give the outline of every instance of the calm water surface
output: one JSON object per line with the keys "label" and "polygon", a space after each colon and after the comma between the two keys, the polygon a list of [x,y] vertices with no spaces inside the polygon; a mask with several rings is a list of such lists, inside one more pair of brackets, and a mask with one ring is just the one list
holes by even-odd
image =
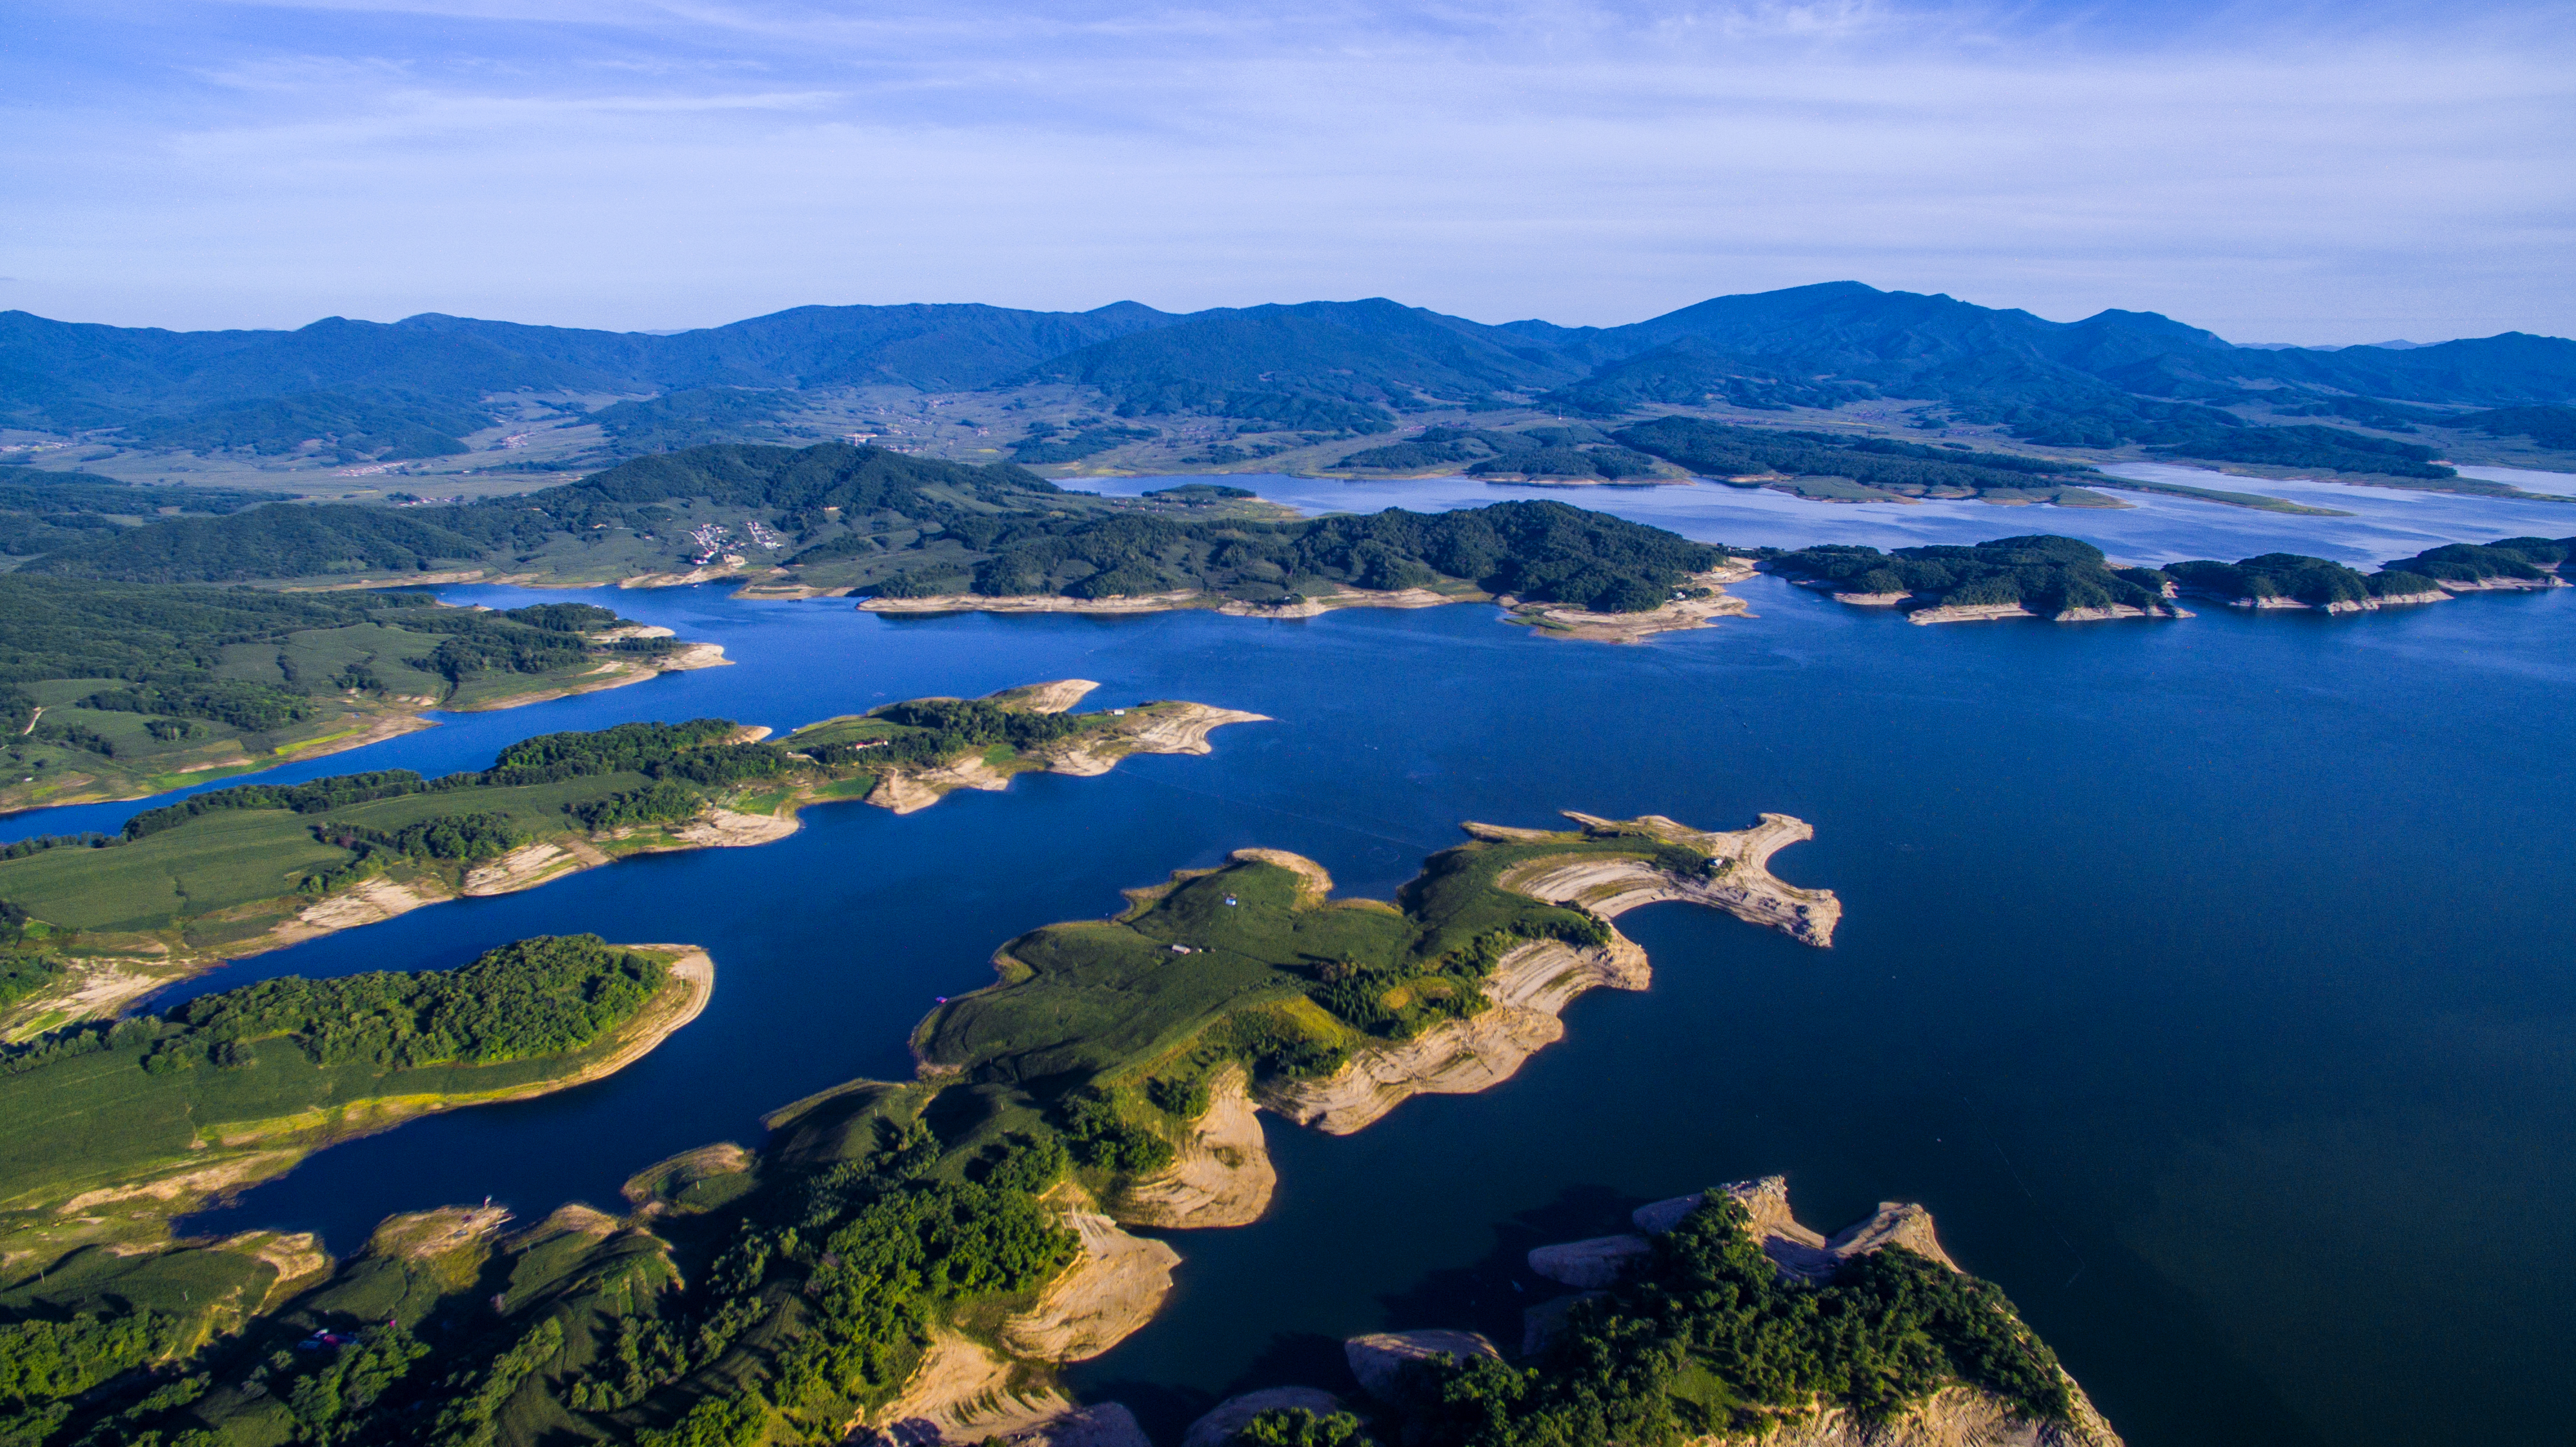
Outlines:
{"label": "calm water surface", "polygon": [[[986,983],[991,949],[1023,928],[1116,909],[1118,890],[1258,844],[1311,854],[1352,894],[1385,895],[1469,818],[1538,826],[1563,807],[1732,827],[1779,809],[1818,827],[1774,862],[1784,878],[1838,890],[1848,912],[1831,952],[1671,904],[1622,921],[1654,957],[1654,989],[1578,1000],[1566,1039],[1484,1096],[1420,1099],[1345,1140],[1269,1126],[1283,1180],[1272,1215],[1241,1231],[1178,1233],[1180,1289],[1156,1323],[1074,1377],[1169,1430],[1228,1389],[1334,1376],[1339,1337],[1373,1328],[1458,1324],[1515,1337],[1529,1245],[1608,1229],[1634,1201],[1784,1171],[1807,1220],[1831,1229],[1892,1198],[1925,1201],[1961,1263],[2004,1284],[2134,1444],[2555,1440],[2576,1266],[2548,1247],[2575,1182],[2576,1055],[2571,1055],[2569,693],[2576,592],[2490,598],[2355,619],[2207,614],[2184,624],[1919,628],[1761,580],[1743,588],[1760,616],[1627,649],[1541,640],[1476,606],[1270,624],[1210,617],[880,619],[837,604],[737,604],[704,589],[614,596],[622,612],[725,643],[740,665],[446,725],[296,772],[470,767],[531,732],[713,713],[782,726],[924,693],[971,694],[1047,677],[1100,679],[1100,704],[1183,696],[1275,717],[1219,732],[1213,757],[1135,759],[1103,779],[1029,778],[903,819],[855,804],[817,808],[780,844],[635,860],[504,898],[456,902],[227,967],[191,987],[218,990],[273,974],[451,966],[512,937],[564,930],[710,946],[720,979],[706,1015],[623,1074],[552,1098],[425,1121],[332,1150],[196,1225],[314,1229],[345,1251],[385,1213],[492,1195],[531,1216],[569,1198],[605,1202],[640,1164],[715,1139],[757,1140],[760,1112],[852,1076],[904,1074],[906,1033],[935,997]],[[2135,524],[2134,514],[1984,513],[1974,534]],[[131,805],[20,816],[11,834],[112,825]],[[2302,520],[2212,509],[2277,536],[2246,551],[2335,536]],[[2543,530],[2471,516],[2447,536]],[[2365,538],[2393,522],[2325,520]]]}

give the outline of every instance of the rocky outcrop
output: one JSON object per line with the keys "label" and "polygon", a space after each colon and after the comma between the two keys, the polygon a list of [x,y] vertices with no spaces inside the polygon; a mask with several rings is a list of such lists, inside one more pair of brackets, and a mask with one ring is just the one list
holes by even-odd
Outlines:
{"label": "rocky outcrop", "polygon": [[1535,1248],[1527,1254],[1527,1264],[1535,1274],[1558,1283],[1581,1288],[1602,1288],[1614,1284],[1630,1267],[1653,1250],[1652,1242],[1644,1235],[1621,1234]]}
{"label": "rocky outcrop", "polygon": [[2073,622],[2144,618],[2187,618],[2194,615],[2176,605],[2168,603],[2142,608],[2126,605],[2065,609],[2046,616],[2015,604],[1969,605],[1945,605],[1913,610],[1905,615],[1910,623],[1926,625],[1938,623],[2048,617],[2053,622]]}
{"label": "rocky outcrop", "polygon": [[1080,1238],[1083,1257],[1046,1287],[1032,1311],[1004,1321],[1000,1337],[1015,1354],[1026,1359],[1056,1363],[1085,1360],[1102,1354],[1147,1323],[1170,1291],[1178,1254],[1166,1243],[1131,1236],[1105,1215],[1080,1211],[1066,1213],[1064,1221]]}
{"label": "rocky outcrop", "polygon": [[1941,1390],[1907,1414],[1888,1422],[1869,1421],[1838,1407],[1777,1425],[1760,1438],[1728,1436],[1699,1439],[1692,1447],[1876,1447],[2118,1447],[2119,1437],[2080,1394],[2075,1421],[2061,1424],[2037,1421],[2017,1415],[2006,1402],[1971,1388],[1956,1386]]}
{"label": "rocky outcrop", "polygon": [[[1578,855],[1539,859],[1517,865],[1500,877],[1501,886],[1553,903],[1578,905],[1607,920],[1644,904],[1676,900],[1720,909],[1748,922],[1777,929],[1805,943],[1828,947],[1842,910],[1834,893],[1790,885],[1769,873],[1768,860],[1780,847],[1813,838],[1813,827],[1791,816],[1766,812],[1752,829],[1724,832],[1694,830],[1660,814],[1622,821],[1566,812],[1593,835],[1640,835],[1705,853],[1710,862],[1701,876],[1685,878],[1642,859]],[[1469,823],[1465,829],[1481,838],[1543,840],[1545,833]]]}
{"label": "rocky outcrop", "polygon": [[[1477,1093],[1511,1076],[1531,1054],[1563,1037],[1559,1013],[1572,998],[1593,987],[1645,990],[1652,976],[1644,951],[1614,929],[1603,947],[1581,948],[1551,940],[1525,944],[1505,955],[1483,987],[1491,1006],[1474,1016],[1444,1021],[1407,1041],[1365,1046],[1330,1077],[1278,1086],[1265,1092],[1260,1103],[1297,1122],[1337,1135],[1358,1131],[1417,1093]],[[1790,816],[1766,813],[1752,830],[1699,832],[1661,815],[1618,821],[1568,811],[1592,837],[1632,836],[1688,848],[1707,856],[1707,868],[1690,878],[1672,874],[1644,858],[1590,853],[1543,856],[1514,865],[1498,878],[1498,886],[1552,903],[1577,905],[1606,920],[1647,903],[1679,900],[1714,907],[1820,947],[1829,945],[1842,908],[1832,892],[1789,885],[1769,873],[1767,861],[1781,846],[1813,837],[1812,827]],[[1566,835],[1472,823],[1462,826],[1474,837],[1501,842],[1545,842]],[[1290,854],[1295,866],[1330,884],[1319,867]]]}
{"label": "rocky outcrop", "polygon": [[1125,757],[1136,754],[1205,755],[1214,750],[1208,736],[1216,727],[1237,723],[1271,721],[1267,715],[1192,703],[1160,704],[1136,712],[1137,726],[1071,741],[1064,745],[1039,749],[1032,754],[1051,772],[1086,777],[1106,773]]}
{"label": "rocky outcrop", "polygon": [[867,1420],[852,1424],[851,1440],[883,1447],[922,1447],[990,1441],[1039,1442],[1054,1440],[1038,1435],[1083,1412],[1053,1387],[1023,1382],[1020,1368],[976,1342],[943,1329],[934,1329],[930,1343],[897,1398]]}
{"label": "rocky outcrop", "polygon": [[1461,1358],[1479,1355],[1500,1361],[1501,1355],[1488,1338],[1476,1333],[1447,1330],[1414,1330],[1362,1335],[1345,1340],[1345,1358],[1353,1375],[1370,1394],[1384,1398],[1393,1396],[1404,1368],[1414,1362],[1447,1356]]}
{"label": "rocky outcrop", "polygon": [[1179,1447],[1226,1447],[1237,1433],[1263,1412],[1303,1409],[1323,1418],[1347,1410],[1347,1405],[1336,1395],[1319,1389],[1293,1386],[1262,1390],[1231,1397],[1192,1423],[1184,1434]]}
{"label": "rocky outcrop", "polygon": [[[1745,1208],[1753,1235],[1784,1276],[1813,1283],[1828,1279],[1844,1260],[1897,1244],[1957,1271],[1939,1243],[1930,1213],[1919,1205],[1883,1201],[1873,1216],[1828,1238],[1797,1222],[1790,1207],[1785,1177],[1773,1176],[1726,1186],[1724,1192]],[[1648,1236],[1668,1233],[1706,1199],[1702,1193],[1650,1203],[1632,1212],[1632,1223]],[[1536,1270],[1537,1252],[1532,1252],[1532,1266]]]}
{"label": "rocky outcrop", "polygon": [[1523,601],[1506,595],[1496,600],[1508,611],[1509,621],[1530,625],[1545,635],[1594,641],[1637,642],[1657,633],[1709,627],[1716,617],[1750,615],[1747,602],[1724,592],[1724,585],[1752,578],[1755,568],[1740,560],[1729,560],[1717,567],[1686,578],[1696,596],[1678,597],[1654,609],[1632,613],[1598,613],[1561,604]]}
{"label": "rocky outcrop", "polygon": [[1002,1443],[1009,1447],[1153,1447],[1150,1440],[1131,1411],[1122,1404],[1111,1402],[1094,1406],[1068,1409],[1029,1428],[988,1440]]}
{"label": "rocky outcrop", "polygon": [[1340,1136],[1362,1129],[1408,1098],[1423,1093],[1476,1093],[1510,1077],[1531,1054],[1564,1036],[1558,1013],[1573,997],[1593,987],[1643,990],[1651,978],[1644,951],[1614,930],[1608,946],[1584,950],[1553,940],[1525,944],[1502,957],[1485,987],[1491,1007],[1471,1017],[1444,1021],[1408,1041],[1365,1048],[1329,1077],[1282,1086],[1265,1093],[1261,1103],[1298,1123]]}
{"label": "rocky outcrop", "polygon": [[1051,595],[992,597],[975,594],[939,595],[908,598],[871,597],[858,604],[860,610],[888,614],[952,613],[957,612],[1123,614],[1163,611],[1193,605],[1203,597],[1199,590],[1189,589],[1152,594],[1114,596],[1090,599]]}
{"label": "rocky outcrop", "polygon": [[1277,1181],[1245,1073],[1239,1066],[1228,1065],[1209,1079],[1210,1103],[1171,1168],[1132,1186],[1117,1204],[1115,1215],[1122,1223],[1169,1228],[1212,1228],[1248,1225],[1264,1214]]}

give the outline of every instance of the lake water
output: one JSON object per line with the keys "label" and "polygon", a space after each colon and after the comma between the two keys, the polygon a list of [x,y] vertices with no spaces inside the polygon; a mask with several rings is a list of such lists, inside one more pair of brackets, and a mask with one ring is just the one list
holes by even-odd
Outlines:
{"label": "lake water", "polygon": [[[1542,826],[1561,808],[1737,828],[1765,809],[1811,820],[1818,838],[1777,856],[1783,878],[1837,890],[1847,915],[1831,952],[1675,904],[1623,919],[1656,964],[1651,992],[1590,994],[1567,1011],[1568,1036],[1492,1093],[1412,1101],[1363,1134],[1338,1140],[1269,1124],[1282,1182],[1274,1212],[1244,1230],[1177,1234],[1180,1289],[1157,1322],[1073,1378],[1170,1432],[1224,1391],[1338,1377],[1338,1338],[1365,1329],[1456,1324],[1515,1339],[1529,1245],[1611,1229],[1634,1202],[1782,1171],[1806,1220],[1831,1230],[1890,1198],[1926,1202],[1960,1263],[2003,1284],[2130,1440],[2142,1446],[2555,1440],[2576,1265],[2549,1245],[2576,1180],[2576,984],[2566,943],[2576,778],[2566,766],[2576,589],[2337,619],[2208,611],[2189,622],[1920,628],[1761,579],[1740,588],[1759,616],[1626,648],[1540,639],[1477,605],[1277,623],[1206,616],[876,618],[839,603],[737,603],[708,588],[604,596],[626,614],[724,644],[739,665],[483,716],[283,772],[470,767],[532,732],[712,713],[781,727],[923,693],[972,694],[1054,676],[1100,679],[1099,704],[1177,696],[1274,716],[1218,732],[1212,757],[1135,759],[1101,779],[1037,776],[904,818],[854,804],[816,808],[779,844],[633,860],[512,896],[447,904],[217,970],[198,991],[277,974],[452,966],[513,937],[563,930],[710,946],[720,979],[706,1015],[623,1074],[546,1100],[463,1112],[332,1149],[197,1226],[312,1228],[346,1251],[385,1213],[492,1196],[531,1217],[569,1198],[608,1203],[634,1168],[713,1139],[757,1140],[759,1113],[852,1076],[906,1073],[905,1035],[936,997],[986,983],[990,951],[1021,929],[1117,909],[1119,890],[1259,844],[1312,855],[1352,894],[1385,896],[1470,818]],[[2546,530],[2551,507],[2345,488],[2355,519],[2300,519],[2156,499],[2130,512],[1778,505],[1731,489],[1593,490],[1569,498],[1738,542],[2070,531],[2132,556],[2296,550],[2391,557],[2437,541]],[[1263,482],[1289,501],[1382,506],[1392,488]],[[9,834],[114,826],[124,805],[20,815]],[[454,599],[513,603],[540,595],[456,588]]]}

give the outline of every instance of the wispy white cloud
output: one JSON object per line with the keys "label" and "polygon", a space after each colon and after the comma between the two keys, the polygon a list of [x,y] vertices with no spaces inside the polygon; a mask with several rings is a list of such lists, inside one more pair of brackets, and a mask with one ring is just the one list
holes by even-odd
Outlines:
{"label": "wispy white cloud", "polygon": [[2337,340],[2520,327],[2576,332],[2567,261],[2576,230],[2571,23],[2554,10],[2506,8],[2437,23],[2405,11],[1797,4],[1197,5],[618,3],[577,0],[359,0],[171,10],[138,2],[103,18],[63,11],[15,65],[35,98],[2,168],[35,224],[0,235],[17,305],[98,319],[196,324],[438,309],[620,327],[696,324],[808,301],[963,299],[1078,308],[1128,296],[1171,307],[1382,293],[1476,316],[1619,322],[1720,292],[1848,276],[2069,316],[2111,305],[2156,307],[2239,336]]}

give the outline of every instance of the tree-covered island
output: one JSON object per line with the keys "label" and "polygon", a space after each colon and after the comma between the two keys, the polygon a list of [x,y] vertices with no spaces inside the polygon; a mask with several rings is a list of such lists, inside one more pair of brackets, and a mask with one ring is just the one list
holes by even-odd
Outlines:
{"label": "tree-covered island", "polygon": [[2116,618],[2167,618],[2189,616],[2172,603],[2171,578],[2157,569],[2113,567],[2099,548],[2076,539],[2036,534],[1967,545],[1928,545],[1885,551],[1862,545],[1830,544],[1768,554],[1761,566],[1831,594],[1844,604],[1901,609],[1911,621],[1922,623],[2026,617],[2071,621]]}
{"label": "tree-covered island", "polygon": [[2559,568],[2576,550],[2576,539],[2514,537],[2483,544],[2450,544],[2428,549],[2411,558],[2390,561],[2371,574],[2330,560],[2288,553],[2267,554],[2230,563],[2198,560],[2166,564],[2164,570],[2182,591],[2250,609],[2305,608],[2337,613],[2371,611],[2386,606],[2444,601],[2461,593],[2538,589],[2565,585]]}

